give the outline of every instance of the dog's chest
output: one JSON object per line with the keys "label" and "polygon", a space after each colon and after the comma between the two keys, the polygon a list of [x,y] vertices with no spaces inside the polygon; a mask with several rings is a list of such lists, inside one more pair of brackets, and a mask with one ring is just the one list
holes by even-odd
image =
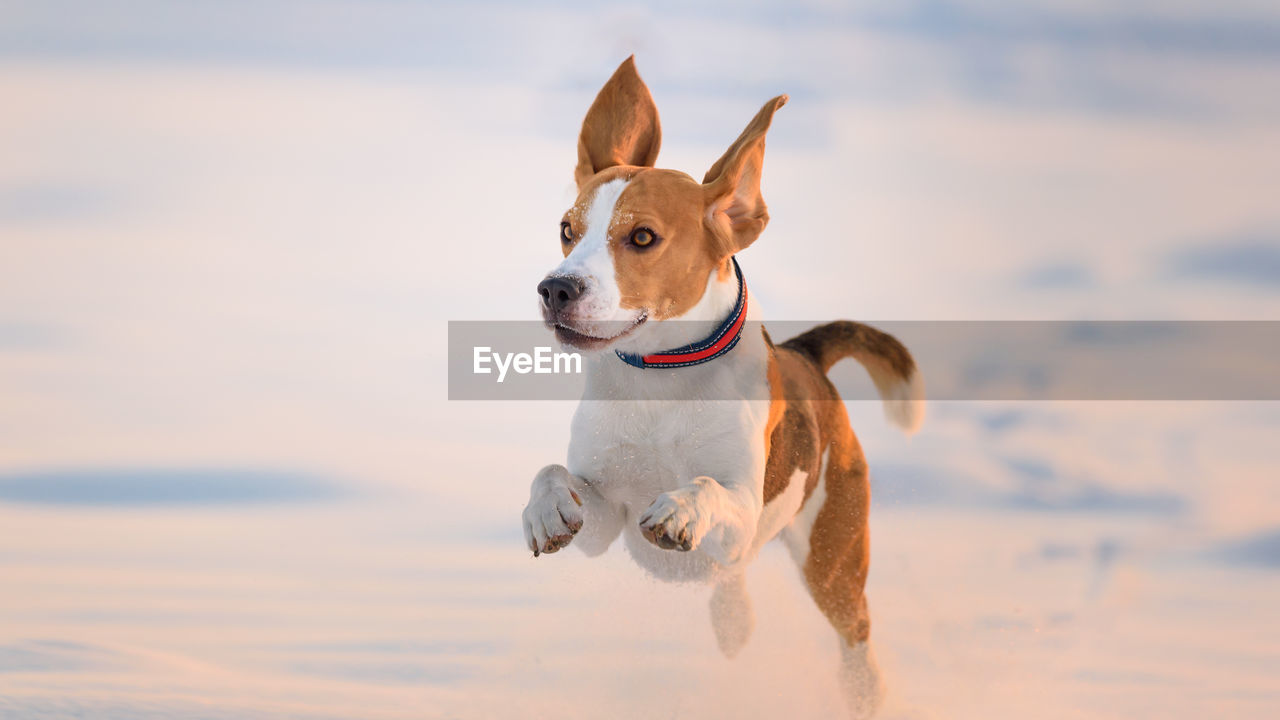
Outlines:
{"label": "dog's chest", "polygon": [[622,534],[625,546],[635,561],[654,576],[663,580],[706,581],[725,569],[700,547],[688,553],[659,549],[644,538],[636,521],[662,493],[678,489],[700,475],[723,478],[734,465],[725,454],[747,450],[741,420],[745,411],[742,403],[678,401],[674,402],[638,402],[609,405],[584,402],[575,418],[573,438],[569,450],[569,470],[592,484],[604,500],[622,513],[624,520]]}
{"label": "dog's chest", "polygon": [[642,512],[660,493],[676,489],[698,475],[716,475],[718,457],[725,452],[725,443],[736,445],[733,403],[709,403],[693,401],[655,401],[651,402],[585,403],[579,408],[569,449],[569,469],[574,473],[588,479],[607,500],[624,508],[631,518]]}
{"label": "dog's chest", "polygon": [[769,415],[768,356],[762,334],[746,335],[733,351],[711,363],[681,369],[674,373],[634,369],[608,356],[590,365],[588,381],[594,397],[665,397],[677,400],[583,400],[574,417],[566,467],[592,485],[602,500],[623,516],[622,537],[630,554],[639,565],[663,580],[708,580],[725,567],[724,549],[709,538],[689,553],[661,549],[644,538],[637,521],[661,494],[689,486],[697,477],[708,476],[720,484],[738,487],[743,495],[758,496],[763,492],[764,460],[764,431]]}

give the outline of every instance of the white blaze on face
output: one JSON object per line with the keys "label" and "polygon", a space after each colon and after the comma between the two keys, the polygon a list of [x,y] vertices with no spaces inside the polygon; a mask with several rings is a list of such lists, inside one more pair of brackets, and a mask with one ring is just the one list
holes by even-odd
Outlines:
{"label": "white blaze on face", "polygon": [[609,248],[608,231],[616,211],[618,200],[629,183],[627,179],[618,178],[600,185],[595,191],[585,215],[586,223],[581,238],[568,256],[549,276],[575,276],[585,283],[585,288],[566,319],[577,331],[600,337],[611,337],[623,331],[641,315],[639,310],[625,310],[620,307],[621,298],[612,254]]}

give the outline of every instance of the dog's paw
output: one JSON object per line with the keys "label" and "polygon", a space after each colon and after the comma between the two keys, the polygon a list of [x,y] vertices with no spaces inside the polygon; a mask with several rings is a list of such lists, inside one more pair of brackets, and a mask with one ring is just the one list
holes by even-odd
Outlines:
{"label": "dog's paw", "polygon": [[582,500],[567,484],[568,471],[559,466],[550,466],[542,471],[534,481],[530,500],[522,514],[523,527],[526,544],[532,551],[535,557],[543,553],[553,553],[568,545],[583,525]]}
{"label": "dog's paw", "polygon": [[639,518],[640,529],[644,537],[659,548],[689,551],[698,547],[706,530],[706,520],[698,510],[695,494],[689,489],[681,489],[661,494]]}

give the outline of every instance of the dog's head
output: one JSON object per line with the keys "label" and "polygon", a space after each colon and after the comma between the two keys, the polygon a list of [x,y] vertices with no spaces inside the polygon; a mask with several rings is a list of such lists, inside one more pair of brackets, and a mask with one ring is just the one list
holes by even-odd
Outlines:
{"label": "dog's head", "polygon": [[785,95],[769,100],[700,183],[683,172],[654,168],[660,145],[661,131],[656,106],[635,68],[634,58],[627,58],[601,90],[585,117],[579,139],[575,177],[579,195],[560,223],[559,240],[565,259],[538,285],[544,320],[554,328],[560,342],[588,351],[608,348],[646,323],[679,318],[700,301],[713,271],[722,279],[731,276],[729,257],[753,243],[767,224],[768,215],[759,189],[766,135],[774,112],[788,100]]}

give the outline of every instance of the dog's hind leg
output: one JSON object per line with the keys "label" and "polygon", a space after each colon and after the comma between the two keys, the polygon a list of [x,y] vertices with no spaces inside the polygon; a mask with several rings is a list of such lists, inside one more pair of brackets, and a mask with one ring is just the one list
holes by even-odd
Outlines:
{"label": "dog's hind leg", "polygon": [[713,627],[719,648],[726,657],[735,657],[748,641],[755,625],[754,614],[746,587],[744,574],[739,572],[720,579],[715,586],[710,603],[710,607]]}
{"label": "dog's hind leg", "polygon": [[869,563],[867,516],[869,505],[869,486],[866,464],[857,441],[842,411],[838,420],[839,427],[825,453],[821,481],[785,535],[794,558],[801,566],[808,590],[819,608],[838,634],[841,652],[839,678],[853,718],[869,718],[876,712],[883,695],[883,683],[870,642],[870,622],[864,590]]}
{"label": "dog's hind leg", "polygon": [[850,711],[850,717],[862,720],[873,716],[881,704],[885,691],[883,679],[875,655],[873,646],[869,639],[851,645],[842,638],[840,643],[841,651],[841,665],[839,671],[839,681]]}

